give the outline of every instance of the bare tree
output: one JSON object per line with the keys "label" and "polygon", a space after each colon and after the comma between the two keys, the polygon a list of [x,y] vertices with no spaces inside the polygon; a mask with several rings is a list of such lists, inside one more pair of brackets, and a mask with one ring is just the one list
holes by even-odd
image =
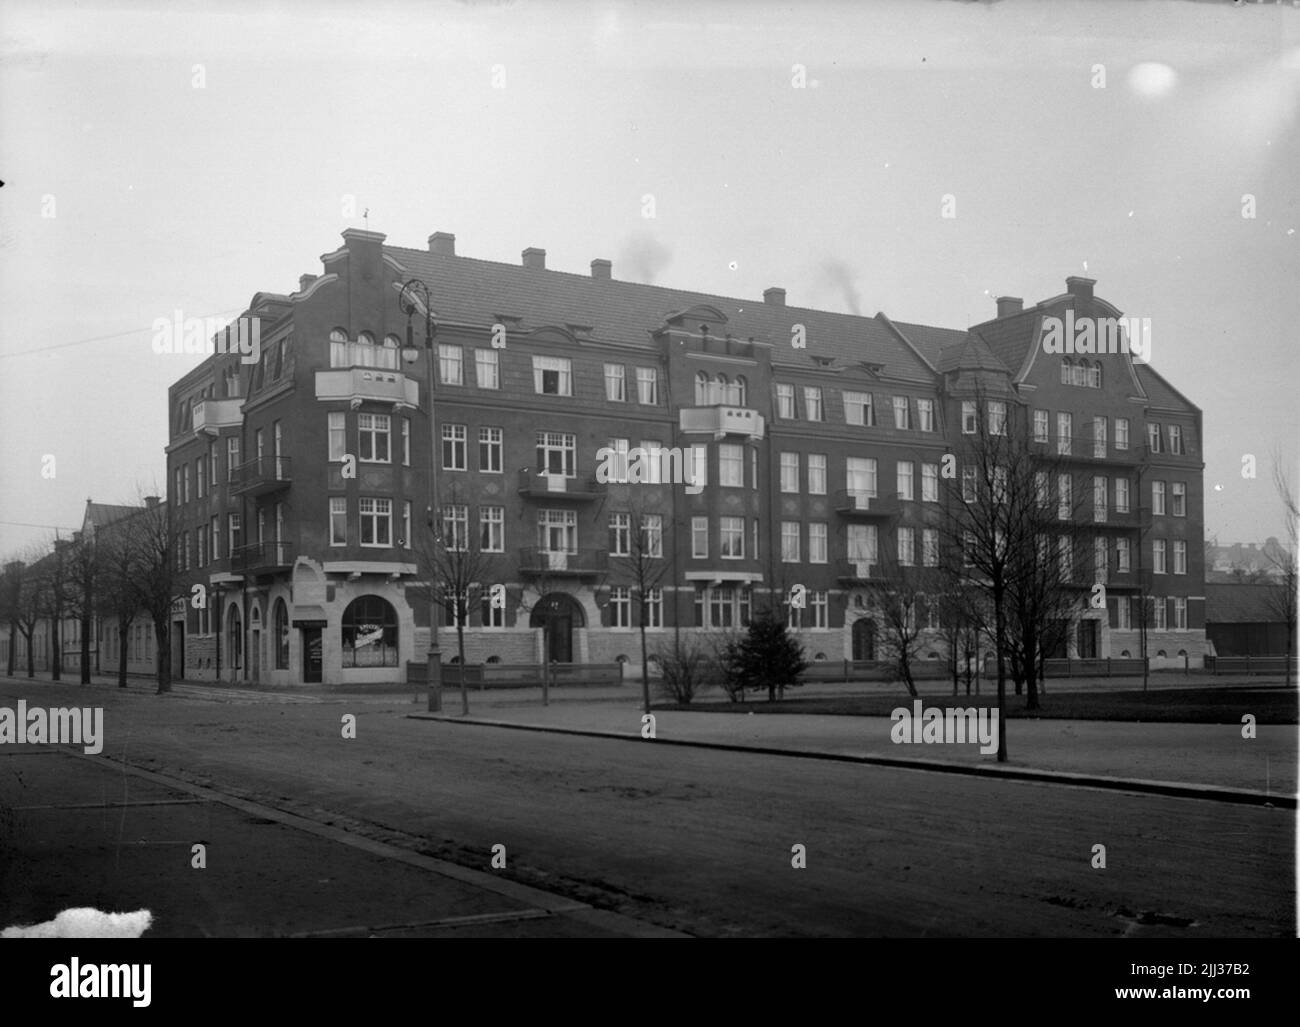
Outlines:
{"label": "bare tree", "polygon": [[[469,523],[468,506],[459,502],[460,496],[459,485],[450,488],[450,502],[441,507],[441,526],[429,524],[430,531],[412,547],[417,559],[419,583],[407,589],[427,602],[431,600],[454,627],[457,637],[459,688],[462,700],[462,715],[468,716],[469,709],[466,679],[465,631],[471,613],[496,596],[504,596],[504,583],[498,580],[499,559],[490,535],[491,527],[484,522],[475,532]],[[502,585],[500,592],[494,590],[493,585]]]}
{"label": "bare tree", "polygon": [[128,519],[120,520],[100,529],[96,540],[97,554],[100,570],[98,587],[94,595],[94,607],[101,617],[110,618],[117,632],[118,646],[118,688],[127,688],[128,642],[130,628],[140,610],[138,591],[135,583],[139,576],[136,563],[138,554],[137,547],[130,543]]}
{"label": "bare tree", "polygon": [[866,586],[870,606],[881,627],[879,639],[885,658],[892,662],[895,676],[905,685],[910,696],[914,698],[918,696],[913,674],[913,665],[920,657],[922,634],[929,603],[939,603],[942,586],[937,567],[916,566],[913,559],[901,560],[886,547],[883,554],[881,576],[870,580]]}
{"label": "bare tree", "polygon": [[1274,570],[1274,581],[1268,589],[1267,601],[1270,611],[1284,623],[1286,635],[1286,685],[1291,686],[1294,659],[1297,615],[1297,548],[1300,544],[1300,506],[1289,477],[1284,470],[1279,452],[1274,456],[1273,481],[1282,504],[1287,538],[1280,547],[1266,547],[1265,552]]}
{"label": "bare tree", "polygon": [[134,611],[143,610],[152,622],[156,645],[156,669],[157,695],[171,691],[171,653],[170,620],[173,604],[178,597],[178,554],[166,504],[151,496],[141,500],[139,512],[113,525],[113,553],[106,558],[112,570],[108,576],[108,591],[119,598],[123,608],[129,607]]}
{"label": "bare tree", "polygon": [[74,537],[73,544],[67,548],[68,575],[70,587],[68,597],[69,614],[77,617],[80,625],[79,667],[81,685],[89,684],[91,679],[90,656],[91,638],[101,573],[101,554],[93,533],[89,536],[79,531]]}
{"label": "bare tree", "polygon": [[[614,511],[610,526],[610,582],[629,589],[629,597],[635,604],[640,639],[642,692],[644,712],[649,713],[651,704],[648,674],[648,652],[646,634],[652,599],[671,568],[671,561],[665,558],[664,545],[665,529],[663,514],[649,509],[643,491],[637,491],[634,497],[629,486],[625,503],[628,512]],[[675,532],[669,530],[669,538],[675,538]]]}
{"label": "bare tree", "polygon": [[35,678],[34,632],[48,605],[48,582],[42,563],[47,557],[43,546],[29,546],[18,558],[6,563],[3,593],[4,613],[10,627],[10,646],[7,672],[12,675],[15,668],[16,640],[19,635],[24,639],[26,648],[26,677]]}

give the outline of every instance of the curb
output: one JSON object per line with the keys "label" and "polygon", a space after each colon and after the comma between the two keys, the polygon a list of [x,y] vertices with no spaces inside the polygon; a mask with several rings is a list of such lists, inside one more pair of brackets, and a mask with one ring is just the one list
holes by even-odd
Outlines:
{"label": "curb", "polygon": [[[862,756],[762,746],[680,739],[654,738],[656,744],[775,756],[851,763],[935,772],[1074,786],[1294,810],[1297,806],[1297,795],[1263,793],[1249,790],[1173,782],[1094,776],[1066,772],[958,764],[935,761],[866,755]],[[407,714],[407,719],[429,720],[455,724],[612,739],[634,742],[650,741],[636,734],[496,721],[425,712]]]}

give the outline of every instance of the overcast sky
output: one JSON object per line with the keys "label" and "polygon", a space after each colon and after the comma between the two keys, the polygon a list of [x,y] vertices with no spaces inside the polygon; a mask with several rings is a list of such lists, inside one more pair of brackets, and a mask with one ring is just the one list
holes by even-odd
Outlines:
{"label": "overcast sky", "polygon": [[[350,225],[385,232],[391,244],[423,248],[433,230],[455,232],[459,254],[517,263],[525,246],[545,247],[548,267],[586,274],[591,258],[612,258],[616,277],[758,300],[770,285],[786,287],[790,303],[960,328],[992,317],[997,294],[1037,301],[1061,293],[1068,274],[1097,278],[1096,293],[1130,315],[1152,318],[1152,363],[1205,413],[1206,536],[1252,542],[1285,532],[1270,474],[1275,450],[1295,478],[1300,397],[1300,5],[1158,2],[842,3],[305,3],[77,4],[5,0],[0,22],[0,559],[81,521],[84,501],[133,502],[139,486],[165,493],[166,387],[200,359],[151,351],[154,318],[240,313],[257,290],[291,292]],[[1260,477],[1242,478],[1242,455],[1255,454]],[[940,217],[943,195],[955,197],[956,218]]]}

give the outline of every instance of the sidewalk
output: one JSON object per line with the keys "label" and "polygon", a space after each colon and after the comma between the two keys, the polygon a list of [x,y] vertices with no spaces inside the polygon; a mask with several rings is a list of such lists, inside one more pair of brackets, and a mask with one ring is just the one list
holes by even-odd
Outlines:
{"label": "sidewalk", "polygon": [[[1297,728],[1292,725],[1260,725],[1255,739],[1242,739],[1240,725],[1141,723],[1053,720],[1014,720],[1007,730],[1008,763],[998,765],[995,756],[980,754],[978,745],[896,744],[890,740],[890,718],[766,713],[761,715],[655,710],[655,740],[907,764],[933,768],[984,770],[1052,780],[1054,775],[1076,775],[1181,794],[1191,789],[1236,792],[1294,800],[1297,786]],[[578,733],[641,740],[642,714],[639,689],[616,690],[553,689],[550,706],[541,706],[540,689],[508,697],[498,693],[470,693],[470,718],[460,716],[461,699],[454,689],[444,689],[442,713],[412,712],[412,718]],[[942,693],[923,690],[921,694],[936,697]]]}

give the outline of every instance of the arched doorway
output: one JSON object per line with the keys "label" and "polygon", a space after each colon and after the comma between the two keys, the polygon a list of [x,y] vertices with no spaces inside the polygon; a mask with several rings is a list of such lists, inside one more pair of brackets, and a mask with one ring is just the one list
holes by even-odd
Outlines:
{"label": "arched doorway", "polygon": [[852,629],[852,649],[854,661],[872,661],[876,659],[875,651],[876,631],[875,621],[869,617],[864,617],[854,622]]}
{"label": "arched doorway", "polygon": [[241,676],[241,672],[244,666],[244,653],[242,619],[239,606],[233,603],[228,607],[227,620],[227,652],[229,660],[229,668],[232,680],[238,680]]}
{"label": "arched doorway", "polygon": [[571,663],[573,658],[572,633],[574,627],[585,627],[585,618],[581,605],[571,596],[565,593],[554,592],[543,595],[533,607],[530,616],[530,627],[547,629],[548,662]]}

